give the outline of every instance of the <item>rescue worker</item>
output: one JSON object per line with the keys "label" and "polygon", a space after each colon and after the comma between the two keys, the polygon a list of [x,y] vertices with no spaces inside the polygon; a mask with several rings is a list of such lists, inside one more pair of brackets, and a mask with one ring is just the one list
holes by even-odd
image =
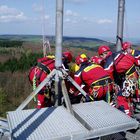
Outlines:
{"label": "rescue worker", "polygon": [[92,56],[90,59],[91,62],[95,64],[102,65],[102,61],[103,59],[101,57],[97,56]]}
{"label": "rescue worker", "polygon": [[138,78],[136,77],[137,82],[136,93],[136,98],[137,100],[135,102],[136,109],[135,110],[136,112],[140,112],[140,51],[138,50],[136,50],[132,48],[132,44],[129,42],[124,42],[122,45],[122,50],[126,53],[130,54],[131,55],[135,58],[135,62],[136,68],[138,74]]}
{"label": "rescue worker", "polygon": [[[116,84],[119,85],[119,89],[117,85],[116,87],[117,87],[116,90],[118,90],[117,97],[117,108],[124,112],[130,116],[132,115],[133,109],[131,105],[132,103],[131,98],[132,100],[131,96],[133,96],[134,92],[132,91],[130,91],[129,95],[126,96],[125,91],[125,90],[127,86],[132,86],[129,84],[123,84],[125,80],[126,83],[132,83],[132,80],[134,83],[134,79],[137,77],[137,73],[135,67],[135,60],[133,56],[129,54],[122,51],[114,53],[112,53],[109,47],[110,46],[100,46],[98,50],[98,55],[104,59],[104,68],[110,75],[114,80]],[[135,88],[135,86],[132,87]]]}
{"label": "rescue worker", "polygon": [[[80,68],[75,74],[74,76],[74,80],[81,86],[84,85],[84,89],[88,96],[92,96],[94,100],[100,100],[104,99],[105,101],[110,102],[110,95],[112,91],[113,85],[112,86],[112,81],[109,75],[101,66],[96,64],[90,63],[86,55],[84,54],[82,54],[77,56],[75,61],[76,63]],[[79,93],[75,87],[71,87],[70,89],[70,93],[75,95],[76,97]]]}
{"label": "rescue worker", "polygon": [[69,65],[68,65],[72,60],[72,55],[70,51],[65,51],[67,52],[63,52],[62,55],[62,63],[63,61],[62,65],[63,69],[67,71],[68,73],[69,71]]}
{"label": "rescue worker", "polygon": [[[37,65],[32,67],[30,71],[29,72],[29,80],[33,87],[33,90],[35,90],[35,89],[47,76],[55,67],[55,57],[53,55],[49,55],[42,58],[39,58],[37,61]],[[47,88],[46,86],[41,89],[37,95],[37,108],[39,108],[48,107],[53,105],[52,98],[53,95],[54,97],[54,92],[52,87],[53,85],[53,81],[52,81],[48,84]],[[62,54],[63,58],[62,56],[63,63],[62,65],[65,70],[68,71],[69,67],[68,68],[68,63],[70,63],[72,59],[72,56],[70,52],[65,52]]]}
{"label": "rescue worker", "polygon": [[[138,50],[136,50],[132,48],[132,44],[129,42],[124,42],[122,46],[122,51],[124,51],[124,52],[129,54],[133,56],[135,59],[135,63],[137,70],[139,76],[140,74],[140,51]],[[139,85],[140,85],[140,83],[138,83]],[[138,87],[140,88],[140,86]]]}
{"label": "rescue worker", "polygon": [[136,66],[140,66],[140,51],[138,50],[136,50],[132,48],[132,44],[129,42],[124,42],[122,46],[122,50],[129,54],[131,54],[133,57],[134,55],[135,61]]}
{"label": "rescue worker", "polygon": [[[75,63],[71,65],[70,70],[73,75],[76,71],[80,70],[79,69],[79,66]],[[73,76],[72,75],[72,77],[73,77]]]}

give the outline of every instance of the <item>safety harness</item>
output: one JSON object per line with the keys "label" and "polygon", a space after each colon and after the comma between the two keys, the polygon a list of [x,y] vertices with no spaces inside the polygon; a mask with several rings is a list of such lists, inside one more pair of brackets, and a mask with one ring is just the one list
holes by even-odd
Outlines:
{"label": "safety harness", "polygon": [[[101,86],[104,86],[102,87],[107,86],[108,88],[108,90],[106,94],[106,100],[109,104],[110,102],[110,91],[109,84],[113,82],[112,81],[110,77],[108,76],[104,76],[106,77],[103,77],[93,82],[90,87],[91,87],[92,91],[91,92],[93,95],[92,101],[95,97],[96,99],[98,95],[98,91]],[[90,64],[90,62],[88,66],[84,68],[85,73],[86,72],[94,68],[101,67],[100,65],[94,64]],[[85,84],[84,81],[85,80],[82,80],[84,84]],[[93,87],[97,87],[97,91],[95,88]],[[82,78],[82,73],[81,75],[81,80]],[[91,95],[90,98],[92,97]]]}
{"label": "safety harness", "polygon": [[134,64],[128,71],[127,69],[127,73],[126,71],[125,75],[130,77],[131,76],[136,72],[136,69]]}
{"label": "safety harness", "polygon": [[[51,63],[54,63],[54,59],[47,59],[47,60],[43,60],[44,61],[38,62],[36,66],[37,68],[41,70],[39,76],[37,76],[37,80],[40,80],[40,78],[43,72],[46,73],[48,75],[52,71],[49,69],[48,65],[50,65]],[[49,61],[48,60],[49,60]]]}
{"label": "safety harness", "polygon": [[[97,97],[97,93],[100,87],[104,87],[107,86],[107,90],[108,88],[106,95],[106,100],[105,98],[106,102],[110,103],[111,98],[110,95],[110,87],[109,87],[112,82],[113,82],[111,78],[108,76],[104,76],[106,77],[102,77],[101,79],[94,81],[91,85],[93,95],[94,93],[95,99]],[[95,87],[99,87],[98,88],[96,91]]]}
{"label": "safety harness", "polygon": [[[54,62],[54,59],[50,60],[52,59],[48,59],[51,61],[45,60],[44,60],[40,62],[38,62],[35,68],[33,80],[32,79],[33,85],[33,89],[34,91],[37,87],[37,82],[40,83],[40,79],[43,72],[47,74],[47,75],[52,71],[46,66],[49,65]],[[50,98],[49,91],[48,89],[46,89],[44,90],[46,91],[42,90],[39,92],[45,95],[44,96],[48,99]],[[34,96],[34,101],[37,102],[36,96],[35,98]],[[40,69],[40,72],[38,76],[37,73],[39,72]],[[46,62],[44,66],[43,62]]]}
{"label": "safety harness", "polygon": [[107,83],[111,83],[112,81],[110,77],[108,76],[102,78],[100,79],[95,81],[90,85],[93,86],[105,86],[107,81],[109,82]]}
{"label": "safety harness", "polygon": [[41,70],[45,72],[47,74],[51,73],[50,72],[50,69],[46,66],[43,64],[39,62],[38,61],[37,67]]}

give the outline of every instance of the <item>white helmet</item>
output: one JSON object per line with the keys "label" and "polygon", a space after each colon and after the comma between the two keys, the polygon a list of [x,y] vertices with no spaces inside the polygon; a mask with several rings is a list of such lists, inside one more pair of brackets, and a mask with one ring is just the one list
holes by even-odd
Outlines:
{"label": "white helmet", "polygon": [[131,79],[126,79],[123,83],[122,95],[126,97],[130,97],[129,96],[134,94],[136,86],[134,81]]}

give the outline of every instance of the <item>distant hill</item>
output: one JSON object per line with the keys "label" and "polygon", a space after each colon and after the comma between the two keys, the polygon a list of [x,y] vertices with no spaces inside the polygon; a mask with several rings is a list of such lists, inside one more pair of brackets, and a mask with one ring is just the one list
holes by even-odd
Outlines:
{"label": "distant hill", "polygon": [[[72,37],[64,36],[63,39],[63,47],[65,47],[80,48],[93,51],[97,51],[98,47],[102,45],[106,45],[110,46],[112,51],[115,51],[116,49],[115,44],[111,42],[101,39],[96,38],[80,37]],[[41,40],[43,40],[41,35],[10,35],[6,34],[8,35],[0,35],[0,41],[2,40],[6,40],[15,41],[13,40],[27,42],[40,43],[40,45],[43,41]],[[46,36],[47,39],[49,39],[51,45],[55,46],[55,36]],[[139,49],[140,44],[140,40],[135,40],[134,43],[134,47],[137,49]]]}
{"label": "distant hill", "polygon": [[[34,41],[32,40],[36,41],[40,41],[38,42],[42,41],[42,36],[40,35],[8,35],[4,34],[6,35],[0,35],[0,39],[16,40],[27,41]],[[100,39],[94,38],[80,37],[70,37],[64,36],[63,39],[64,43],[66,41],[76,41],[85,42],[90,41],[99,42],[103,43],[101,42],[107,42],[105,41]],[[53,36],[46,36],[46,39],[47,37],[50,41],[54,41],[55,39],[55,37]]]}
{"label": "distant hill", "polygon": [[[81,48],[89,50],[95,50],[101,45],[106,45],[113,46],[115,45],[111,43],[100,39],[94,38],[78,37],[70,37],[64,36],[63,39],[63,45],[64,47],[68,47]],[[0,40],[6,40],[4,39],[12,41],[15,40],[26,42],[42,43],[42,36],[40,35],[0,35]],[[49,40],[52,45],[55,45],[55,37],[53,36],[46,36],[47,40],[48,38]]]}

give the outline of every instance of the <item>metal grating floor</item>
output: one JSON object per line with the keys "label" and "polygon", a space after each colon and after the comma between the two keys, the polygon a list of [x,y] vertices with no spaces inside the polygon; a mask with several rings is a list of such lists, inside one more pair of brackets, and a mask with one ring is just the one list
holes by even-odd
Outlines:
{"label": "metal grating floor", "polygon": [[73,105],[74,112],[83,120],[89,125],[91,129],[89,130],[87,129],[74,117],[62,106],[60,106],[56,108],[55,107],[40,109],[35,109],[16,111],[8,112],[7,116],[8,122],[10,128],[11,134],[12,139],[17,140],[57,140],[80,140],[90,138],[94,138],[100,136],[102,136],[114,133],[124,131],[135,128],[138,126],[138,122],[135,120],[129,117],[123,113],[107,104],[106,102],[102,101],[98,101],[96,102],[92,102],[84,103]]}
{"label": "metal grating floor", "polygon": [[74,139],[79,140],[83,138],[87,133],[88,132],[81,123],[77,121],[63,106],[55,108],[54,107],[50,108],[38,109],[30,110],[26,110],[18,111],[8,112],[8,120],[11,130],[12,138],[15,140],[51,140],[49,139],[58,140],[67,140]]}
{"label": "metal grating floor", "polygon": [[136,119],[131,118],[122,112],[117,109],[110,106],[110,105],[103,101],[97,101],[95,102],[90,102],[82,104],[77,104],[73,106],[75,112],[83,119],[89,124],[92,129],[89,132],[89,137],[94,138],[98,136],[102,136],[115,133],[137,128],[139,123],[135,120]]}

